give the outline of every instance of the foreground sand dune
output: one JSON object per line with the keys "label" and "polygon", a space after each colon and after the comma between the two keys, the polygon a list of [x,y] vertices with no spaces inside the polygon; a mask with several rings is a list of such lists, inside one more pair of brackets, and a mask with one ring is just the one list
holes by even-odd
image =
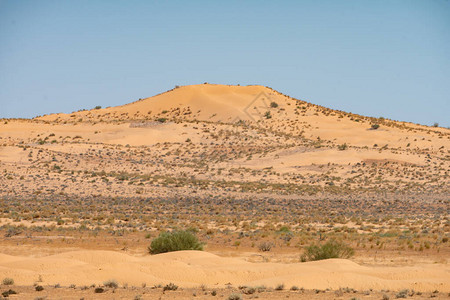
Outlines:
{"label": "foreground sand dune", "polygon": [[348,260],[334,259],[315,262],[289,264],[273,263],[252,263],[236,258],[223,258],[210,253],[197,251],[183,251],[151,256],[136,257],[113,251],[74,251],[40,258],[18,257],[0,254],[0,278],[12,277],[18,285],[30,285],[41,279],[44,284],[79,285],[102,284],[105,280],[114,279],[121,284],[140,285],[144,282],[148,285],[174,283],[183,287],[194,287],[202,284],[213,287],[223,287],[228,284],[253,286],[264,285],[271,287],[282,284],[288,287],[294,285],[310,289],[319,289],[348,287],[360,290],[371,289],[389,289],[393,290],[410,289],[423,292],[437,290],[450,293],[450,266],[439,264],[408,267],[372,267],[362,266]]}

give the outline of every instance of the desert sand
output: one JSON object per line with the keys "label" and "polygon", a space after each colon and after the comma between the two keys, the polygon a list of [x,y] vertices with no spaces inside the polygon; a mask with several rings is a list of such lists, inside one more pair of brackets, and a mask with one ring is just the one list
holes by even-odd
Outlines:
{"label": "desert sand", "polygon": [[14,278],[18,285],[31,285],[39,281],[46,285],[60,284],[64,286],[100,284],[113,279],[122,284],[138,286],[142,284],[153,285],[174,283],[181,287],[196,287],[202,285],[210,287],[223,288],[230,284],[237,286],[260,286],[275,287],[280,284],[288,286],[300,286],[306,289],[337,289],[345,287],[361,290],[396,290],[407,289],[424,292],[438,290],[442,292],[450,292],[450,267],[438,265],[420,265],[413,267],[372,267],[362,266],[345,259],[332,259],[314,262],[286,264],[276,263],[250,263],[238,258],[224,258],[210,253],[199,251],[181,251],[149,256],[138,257],[112,251],[76,251],[39,258],[19,257],[0,255],[0,271],[3,276]]}
{"label": "desert sand", "polygon": [[[223,297],[242,286],[265,286],[273,291],[258,295],[265,299],[288,297],[291,285],[306,289],[303,299],[345,297],[340,294],[343,288],[377,292],[361,295],[380,299],[383,291],[397,292],[406,289],[441,297],[450,292],[450,234],[449,211],[450,130],[333,110],[290,97],[267,87],[202,84],[178,87],[161,94],[120,106],[46,115],[31,119],[0,119],[0,278],[13,278],[20,297],[28,298],[34,296],[33,284],[63,286],[65,290],[54,290],[48,297],[92,297],[93,290],[68,289],[69,286],[102,286],[106,280],[117,280],[121,286],[148,286],[140,293],[157,293],[147,288],[174,283],[185,291],[172,297],[187,299],[203,284],[203,297],[211,297],[211,289],[218,289]],[[187,251],[155,255],[147,255],[147,246],[158,233],[176,228],[193,228],[207,248],[205,252]],[[321,243],[328,239],[343,240],[357,250],[354,258],[301,263],[299,258],[308,244]],[[267,253],[257,249],[262,242],[270,242],[275,247]],[[284,294],[271,294],[280,283],[286,286]],[[314,293],[314,289],[340,291],[335,294]],[[116,294],[125,299],[132,294]]]}

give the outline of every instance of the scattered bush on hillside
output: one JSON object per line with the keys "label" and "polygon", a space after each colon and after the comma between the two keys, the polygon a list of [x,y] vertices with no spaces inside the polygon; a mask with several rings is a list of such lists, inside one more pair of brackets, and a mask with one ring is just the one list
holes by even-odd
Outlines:
{"label": "scattered bush on hillside", "polygon": [[228,300],[240,300],[244,299],[242,297],[242,295],[236,293],[232,293],[234,294],[229,295]]}
{"label": "scattered bush on hillside", "polygon": [[305,252],[300,259],[303,261],[314,261],[333,258],[351,258],[354,254],[354,250],[350,247],[343,243],[335,240],[331,240],[322,245],[311,245],[307,247]]}
{"label": "scattered bush on hillside", "polygon": [[409,290],[407,289],[405,289],[400,291],[396,294],[396,298],[407,298]]}
{"label": "scattered bush on hillside", "polygon": [[379,128],[381,126],[378,124],[372,124],[371,127],[371,129],[375,130]]}
{"label": "scattered bush on hillside", "polygon": [[14,279],[6,277],[6,278],[3,279],[2,284],[5,285],[13,285],[14,283]]}
{"label": "scattered bush on hillside", "polygon": [[12,295],[17,294],[17,292],[11,289],[8,290],[1,293],[1,294],[4,298],[8,298],[10,296],[8,295]]}
{"label": "scattered bush on hillside", "polygon": [[7,231],[4,236],[6,237],[10,237],[18,235],[22,233],[22,229],[18,227],[14,226],[10,226],[7,230]]}
{"label": "scattered bush on hillside", "polygon": [[163,287],[163,291],[169,290],[174,291],[178,289],[178,286],[172,283],[171,283],[167,284],[167,285]]}
{"label": "scattered bush on hillside", "polygon": [[161,233],[158,237],[152,240],[150,247],[147,248],[151,254],[155,254],[169,252],[173,251],[188,250],[203,250],[203,243],[199,242],[197,237],[192,232],[180,230],[181,231],[165,232]]}
{"label": "scattered bush on hillside", "polygon": [[343,151],[349,148],[348,147],[348,146],[345,142],[344,144],[338,145],[338,150]]}
{"label": "scattered bush on hillside", "polygon": [[118,288],[118,286],[119,286],[117,281],[115,280],[109,280],[104,282],[104,286],[111,288]]}
{"label": "scattered bush on hillside", "polygon": [[35,286],[35,290],[38,291],[43,291],[44,289],[44,287],[40,285],[36,285],[38,286]]}

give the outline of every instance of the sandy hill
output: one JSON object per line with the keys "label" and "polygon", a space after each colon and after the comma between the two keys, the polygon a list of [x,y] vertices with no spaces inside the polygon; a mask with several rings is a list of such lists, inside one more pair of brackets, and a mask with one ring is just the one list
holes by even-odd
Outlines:
{"label": "sandy hill", "polygon": [[[102,109],[83,110],[69,114],[54,114],[36,118],[40,120],[66,123],[105,122],[132,122],[137,127],[142,122],[157,121],[194,121],[203,121],[222,124],[246,124],[269,129],[291,135],[334,142],[343,141],[358,146],[372,146],[378,143],[390,146],[407,146],[412,148],[418,144],[432,148],[439,148],[448,144],[449,129],[433,128],[410,123],[393,121],[382,118],[373,118],[334,110],[316,105],[284,95],[270,88],[261,86],[234,86],[210,84],[199,84],[201,85],[182,86],[158,95],[121,106]],[[425,137],[437,137],[431,141]]]}
{"label": "sandy hill", "polygon": [[[181,118],[230,122],[237,118],[249,120],[250,116],[246,112],[246,107],[256,99],[255,106],[269,105],[267,96],[275,93],[271,89],[260,86],[230,86],[222,85],[202,84],[200,85],[182,86],[149,98],[141,99],[138,101],[121,106],[102,109],[75,112],[71,114],[54,114],[43,117],[39,119],[53,121],[57,120],[78,119],[94,121],[100,118],[104,120],[152,120],[156,116],[164,116]],[[259,95],[261,99],[257,99]]]}
{"label": "sandy hill", "polygon": [[[201,84],[179,87],[161,94],[121,106],[80,111],[69,114],[53,114],[30,120],[7,120],[0,128],[0,136],[3,146],[0,150],[0,160],[9,165],[19,164],[25,168],[42,164],[55,168],[44,156],[53,157],[56,165],[63,170],[111,173],[126,173],[125,177],[155,178],[159,176],[170,177],[167,181],[177,186],[193,186],[204,185],[240,191],[245,190],[271,192],[275,189],[285,193],[316,193],[320,191],[373,191],[394,192],[410,190],[443,194],[448,190],[450,133],[448,129],[362,116],[330,109],[295,99],[263,86],[236,86]],[[34,148],[39,151],[23,151],[22,146]],[[185,174],[191,174],[188,180]]]}

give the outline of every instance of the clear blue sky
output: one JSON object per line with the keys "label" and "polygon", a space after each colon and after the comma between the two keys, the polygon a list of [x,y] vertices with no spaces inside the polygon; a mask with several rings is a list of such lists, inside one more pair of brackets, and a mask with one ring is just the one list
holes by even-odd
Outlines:
{"label": "clear blue sky", "polygon": [[339,0],[323,1],[122,1],[46,1],[0,0],[0,117],[27,117],[56,112],[70,112],[84,108],[115,106],[153,95],[180,85],[196,84],[205,82],[227,84],[259,84],[269,86],[291,96],[328,107],[376,117],[380,116],[430,125],[437,121],[442,126],[450,126],[450,0],[387,1]]}

